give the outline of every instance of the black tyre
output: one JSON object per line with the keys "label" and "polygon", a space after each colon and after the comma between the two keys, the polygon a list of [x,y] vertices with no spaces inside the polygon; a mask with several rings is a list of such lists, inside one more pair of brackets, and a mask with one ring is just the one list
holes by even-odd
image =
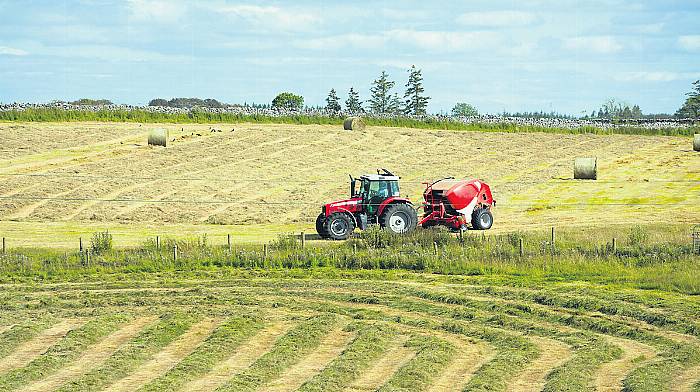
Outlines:
{"label": "black tyre", "polygon": [[405,233],[415,230],[418,221],[416,212],[410,205],[403,203],[398,204],[393,204],[387,207],[386,208],[380,218],[380,226],[389,231],[398,234]]}
{"label": "black tyre", "polygon": [[487,230],[491,228],[493,224],[493,217],[489,209],[479,208],[474,211],[472,215],[472,228],[478,230]]}
{"label": "black tyre", "polygon": [[325,225],[326,217],[324,213],[320,213],[316,220],[316,230],[320,237],[325,239],[328,238],[328,233],[325,228]]}
{"label": "black tyre", "polygon": [[355,228],[353,220],[346,214],[342,213],[334,213],[325,220],[324,229],[327,234],[327,238],[335,240],[344,240],[349,238]]}

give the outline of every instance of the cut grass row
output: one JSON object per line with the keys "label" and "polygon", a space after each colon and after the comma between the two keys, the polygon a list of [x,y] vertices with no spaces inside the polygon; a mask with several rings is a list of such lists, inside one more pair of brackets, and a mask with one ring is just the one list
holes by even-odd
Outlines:
{"label": "cut grass row", "polygon": [[103,389],[115,381],[123,378],[131,373],[147,360],[162,349],[187,330],[199,318],[192,315],[180,313],[163,314],[158,321],[148,327],[134,339],[120,349],[97,368],[76,379],[70,381],[57,390],[62,392],[75,391],[97,391]]}
{"label": "cut grass row", "polygon": [[216,390],[223,391],[253,391],[282,374],[285,369],[297,362],[319,345],[322,338],[333,326],[338,320],[330,315],[322,315],[303,322],[275,342],[274,347],[243,372],[235,376]]}
{"label": "cut grass row", "polygon": [[260,319],[249,317],[232,317],[220,326],[193,352],[182,360],[165,374],[142,387],[138,391],[154,391],[177,390],[187,383],[200,377],[207,373],[217,364],[229,356],[249,338],[259,331],[263,324]]}
{"label": "cut grass row", "polygon": [[7,391],[13,390],[51,374],[79,356],[91,345],[115,331],[130,318],[120,315],[111,315],[97,318],[89,321],[78,329],[70,331],[66,336],[36,359],[25,366],[0,375],[0,390]]}
{"label": "cut grass row", "polygon": [[[423,293],[419,296],[465,306],[467,311],[456,312],[450,307],[441,307],[399,297],[395,294],[406,295],[402,291],[382,294],[376,290],[389,291],[390,285],[378,283],[372,285],[373,291],[371,295],[361,293],[341,294],[330,292],[326,294],[311,292],[309,296],[323,300],[344,301],[349,305],[377,304],[410,313],[419,317],[400,321],[410,325],[424,327],[432,325],[423,318],[434,319],[438,316],[467,320],[472,323],[550,336],[557,331],[549,331],[537,326],[544,321],[567,326],[630,338],[650,343],[661,350],[662,364],[652,363],[643,383],[657,387],[666,385],[678,370],[697,362],[697,351],[692,349],[682,349],[666,339],[661,339],[654,334],[610,319],[601,319],[587,315],[557,311],[558,305],[547,301],[538,301],[517,297],[518,302],[533,305],[520,306],[482,301],[475,301],[458,292],[463,288],[449,287],[456,292],[451,296],[445,295],[444,290],[436,290],[432,298]],[[222,295],[220,286],[237,286],[230,282],[222,284],[214,284],[214,289],[198,289],[180,294],[185,303],[175,299],[178,293],[163,292],[165,298],[147,297],[148,290],[134,292],[114,293],[119,297],[113,302],[128,306],[135,302],[127,296],[138,297],[148,303],[163,302],[165,307],[180,304],[194,305],[209,302],[224,304],[237,301],[243,305],[254,304],[271,308],[283,306],[302,311],[309,311],[309,306],[305,304],[290,304],[284,298],[290,298],[290,293],[285,290],[277,290],[278,298],[266,301],[261,296],[265,291],[255,291],[243,286],[240,291],[231,290],[230,295]],[[328,305],[311,310],[341,312],[356,317],[370,318],[377,317],[382,320],[396,320],[391,314],[381,315],[381,310],[369,307],[368,311],[349,313],[347,306]],[[259,281],[259,286],[294,287],[316,286],[317,291],[323,291],[326,284],[313,281]],[[47,306],[67,306],[73,309],[81,304],[64,303],[60,294],[57,300]],[[110,305],[112,300],[104,302],[93,302],[88,295],[85,301],[97,307]],[[634,372],[626,382],[640,382]],[[650,381],[650,374],[657,374],[662,377]],[[495,290],[490,296],[498,297],[502,294]],[[629,299],[639,302],[639,298],[629,295]],[[574,371],[568,371],[557,377],[562,377]],[[291,298],[298,297],[300,293],[294,293]],[[592,361],[581,361],[590,365]],[[552,311],[542,310],[552,307]],[[577,372],[582,372],[580,368],[575,368]],[[555,384],[557,378],[550,381]]]}

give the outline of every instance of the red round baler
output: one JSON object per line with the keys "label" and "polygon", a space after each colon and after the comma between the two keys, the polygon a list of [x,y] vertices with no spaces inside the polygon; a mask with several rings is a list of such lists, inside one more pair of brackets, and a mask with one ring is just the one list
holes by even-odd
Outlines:
{"label": "red round baler", "polygon": [[447,178],[431,183],[426,183],[426,189],[424,193],[424,214],[423,219],[418,223],[423,227],[441,225],[456,230],[467,229],[468,223],[472,229],[483,230],[489,229],[493,223],[493,216],[490,209],[495,205],[489,185],[480,180],[462,180]]}

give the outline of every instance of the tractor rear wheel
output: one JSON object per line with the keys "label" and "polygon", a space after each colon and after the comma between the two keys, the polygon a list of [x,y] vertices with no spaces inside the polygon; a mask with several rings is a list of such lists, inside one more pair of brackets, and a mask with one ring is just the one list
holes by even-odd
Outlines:
{"label": "tractor rear wheel", "polygon": [[345,213],[334,213],[325,220],[324,229],[327,232],[328,238],[335,240],[344,240],[349,238],[355,228],[353,220]]}
{"label": "tractor rear wheel", "polygon": [[316,228],[317,232],[321,238],[326,239],[328,238],[328,233],[326,229],[325,228],[325,224],[326,218],[325,213],[320,213],[316,220]]}
{"label": "tractor rear wheel", "polygon": [[493,217],[490,210],[483,208],[479,208],[474,211],[472,215],[472,228],[479,230],[486,230],[490,229],[493,223]]}
{"label": "tractor rear wheel", "polygon": [[393,204],[387,207],[380,218],[380,223],[381,227],[393,233],[398,234],[406,233],[415,230],[418,221],[416,212],[410,205],[403,203],[398,204]]}

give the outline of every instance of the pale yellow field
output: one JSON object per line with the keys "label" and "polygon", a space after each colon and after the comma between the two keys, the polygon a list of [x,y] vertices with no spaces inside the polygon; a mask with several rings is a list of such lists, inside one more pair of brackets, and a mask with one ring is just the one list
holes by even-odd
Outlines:
{"label": "pale yellow field", "polygon": [[[371,127],[363,132],[344,131],[338,126],[233,124],[200,125],[106,124],[98,123],[32,124],[2,123],[0,127],[0,231],[14,245],[41,245],[72,246],[79,236],[110,228],[118,245],[133,245],[152,235],[189,236],[207,233],[220,241],[230,232],[237,242],[267,241],[279,233],[304,231],[313,233],[313,223],[322,203],[348,196],[348,174],[358,175],[384,166],[403,177],[402,191],[416,201],[420,201],[424,182],[447,176],[480,178],[491,184],[496,200],[494,232],[558,226],[606,226],[616,224],[700,224],[700,154],[692,151],[692,140],[683,137],[609,136],[530,133],[487,133]],[[591,156],[599,157],[599,181],[572,181],[574,157]],[[173,141],[168,148],[149,147],[146,143],[148,130],[157,127],[170,129]],[[211,126],[222,132],[210,132]]]}

